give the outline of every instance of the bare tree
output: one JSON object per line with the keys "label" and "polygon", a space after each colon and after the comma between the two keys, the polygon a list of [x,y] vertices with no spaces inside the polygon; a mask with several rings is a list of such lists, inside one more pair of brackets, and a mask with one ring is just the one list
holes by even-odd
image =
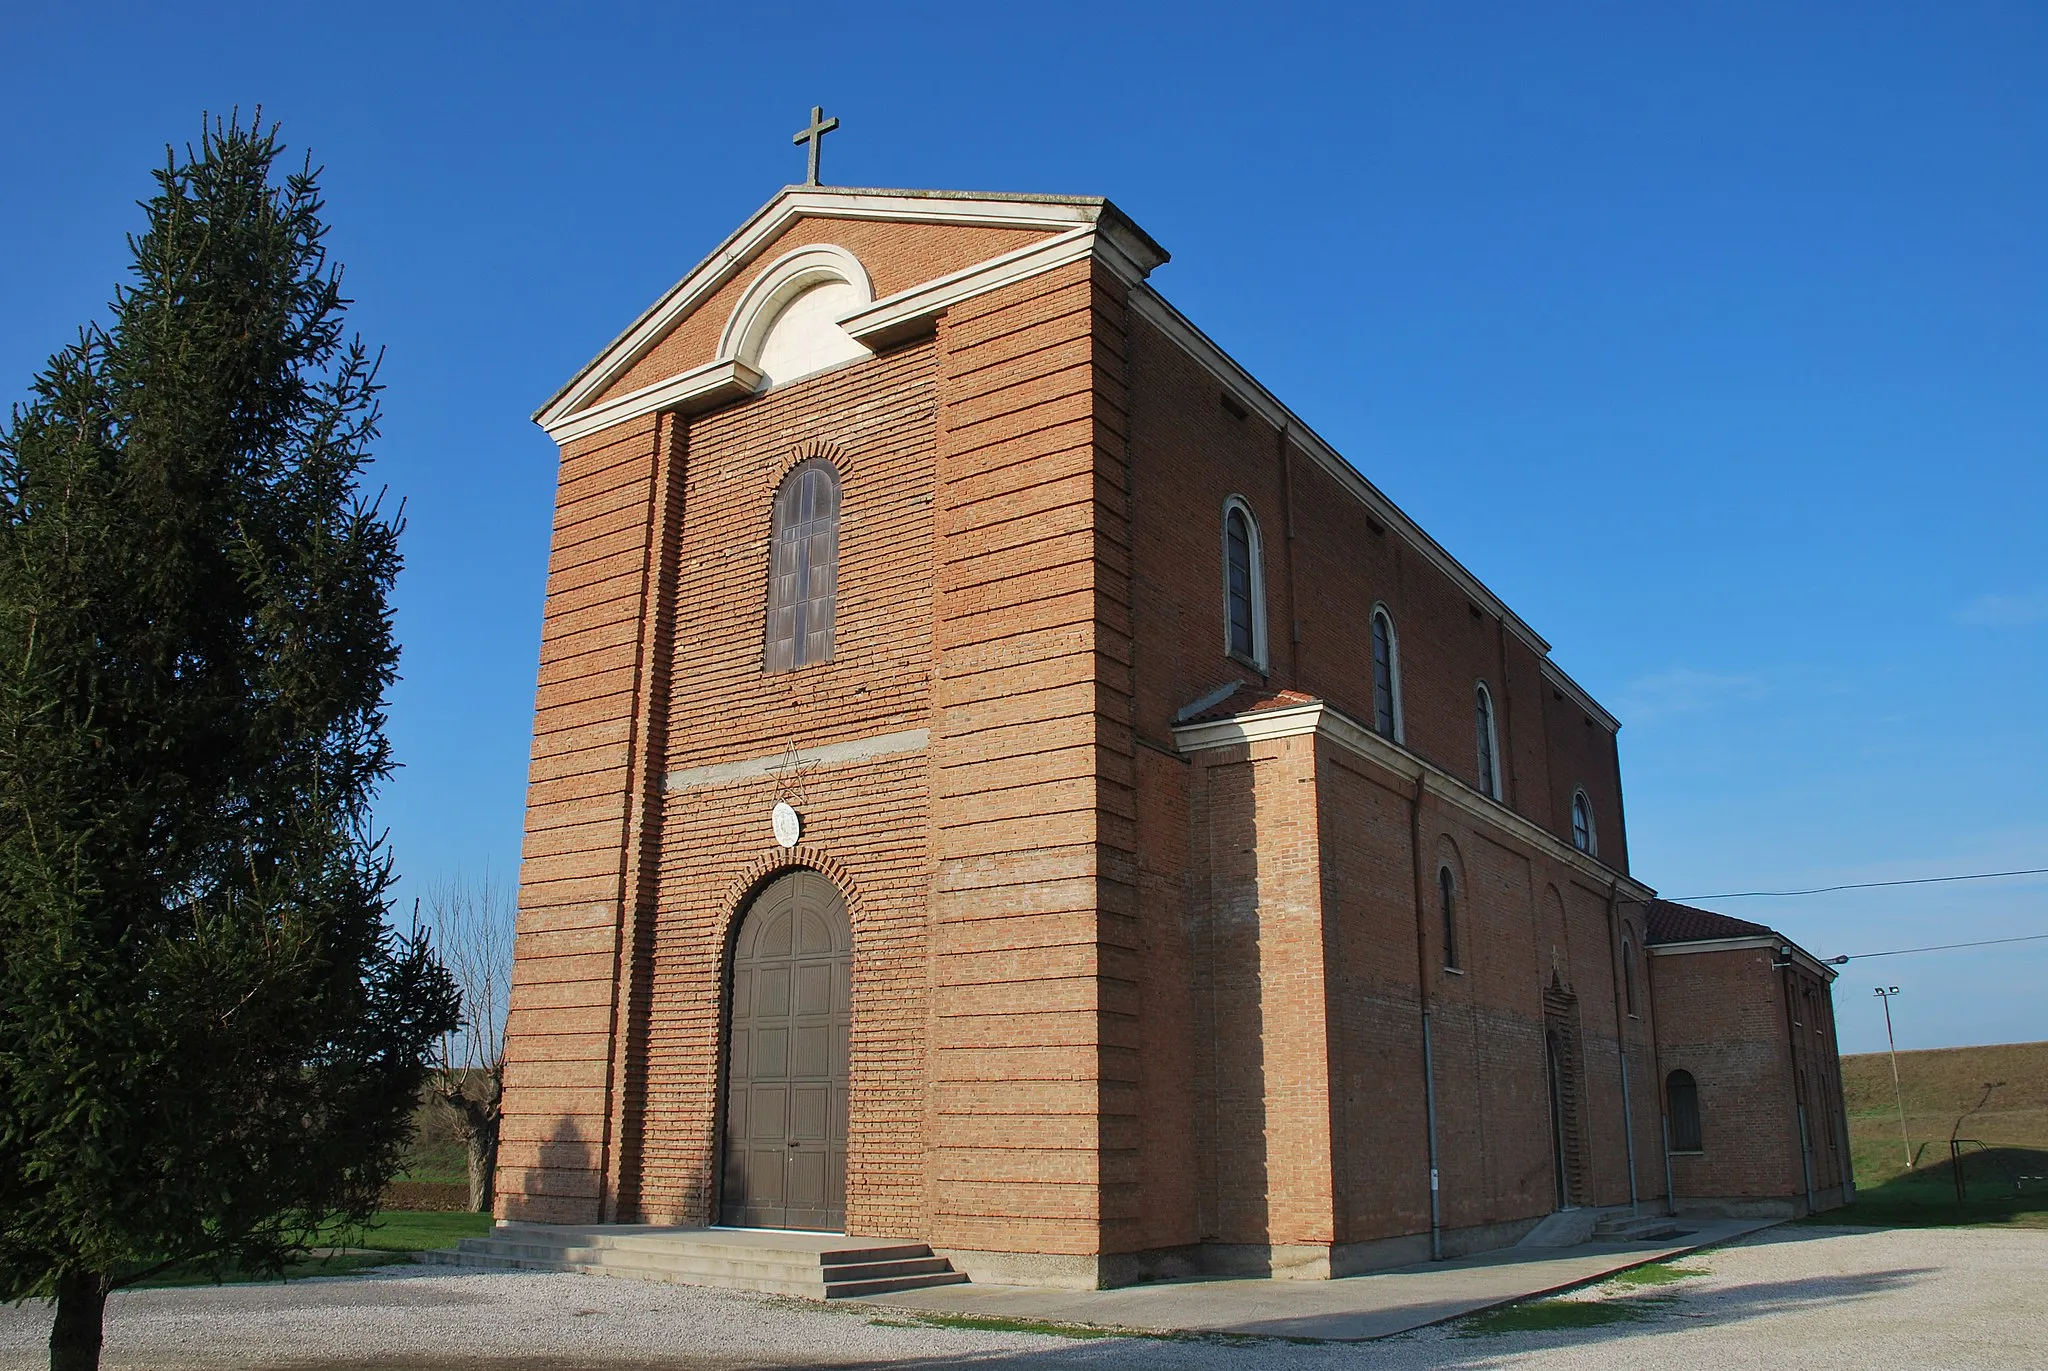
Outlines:
{"label": "bare tree", "polygon": [[424,896],[424,916],[434,929],[441,959],[453,976],[462,998],[460,1024],[441,1041],[431,1089],[435,1098],[452,1114],[457,1135],[466,1143],[470,1210],[483,1213],[492,1207],[499,1140],[505,1054],[505,1031],[513,957],[514,903],[510,892],[486,871],[479,879],[457,876],[436,881]]}

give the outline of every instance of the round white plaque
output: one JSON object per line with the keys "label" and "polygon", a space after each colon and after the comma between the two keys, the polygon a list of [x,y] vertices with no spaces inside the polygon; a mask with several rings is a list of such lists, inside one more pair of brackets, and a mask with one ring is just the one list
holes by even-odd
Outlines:
{"label": "round white plaque", "polygon": [[779,844],[786,849],[794,848],[800,840],[802,832],[802,821],[800,816],[790,804],[784,801],[777,801],[771,812],[771,821],[774,834]]}

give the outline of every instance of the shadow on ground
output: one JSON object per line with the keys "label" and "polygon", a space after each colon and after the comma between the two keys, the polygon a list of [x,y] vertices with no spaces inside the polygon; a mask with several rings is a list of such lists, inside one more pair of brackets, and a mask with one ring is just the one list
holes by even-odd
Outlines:
{"label": "shadow on ground", "polygon": [[[1487,1332],[1489,1320],[1484,1313],[1450,1322],[1450,1330],[1478,1342],[1537,1337],[1547,1346],[1600,1342],[1672,1331],[1674,1327],[1722,1325],[1795,1311],[1810,1305],[1879,1296],[1935,1272],[1933,1268],[1900,1268],[1852,1275],[1819,1275],[1783,1281],[1754,1283],[1691,1294],[1682,1281],[1600,1301],[1612,1311],[1588,1317],[1584,1325],[1540,1327],[1540,1320],[1520,1326],[1508,1325],[1496,1334]],[[1295,1334],[1290,1319],[1256,1325],[1257,1332],[1264,1337],[1288,1337]],[[1439,1364],[1446,1367],[1485,1366],[1491,1361],[1481,1354],[1473,1361],[1450,1356]]]}

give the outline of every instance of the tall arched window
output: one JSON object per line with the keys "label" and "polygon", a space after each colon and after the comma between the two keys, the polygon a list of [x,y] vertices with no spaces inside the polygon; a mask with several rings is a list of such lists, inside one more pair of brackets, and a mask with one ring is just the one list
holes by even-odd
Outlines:
{"label": "tall arched window", "polygon": [[1697,1087],[1694,1077],[1683,1069],[1668,1073],[1666,1088],[1670,1133],[1669,1148],[1675,1152],[1703,1152],[1702,1132]]}
{"label": "tall arched window", "polygon": [[1574,847],[1589,855],[1597,855],[1597,837],[1594,826],[1590,802],[1583,790],[1574,790],[1571,802],[1571,834]]}
{"label": "tall arched window", "polygon": [[774,498],[763,670],[772,674],[832,659],[833,650],[840,497],[838,477],[829,461],[817,457],[800,463],[785,477]]}
{"label": "tall arched window", "polygon": [[1262,553],[1257,525],[1246,502],[1235,494],[1225,501],[1223,521],[1226,652],[1264,672],[1266,665],[1266,637]]}
{"label": "tall arched window", "polygon": [[1476,740],[1480,789],[1489,797],[1498,800],[1502,799],[1502,780],[1500,772],[1497,733],[1493,703],[1487,687],[1482,681],[1476,686],[1475,703]]}
{"label": "tall arched window", "polygon": [[1625,934],[1621,944],[1621,958],[1625,1007],[1628,1014],[1634,1017],[1638,1012],[1636,981],[1636,952],[1632,940]]}
{"label": "tall arched window", "polygon": [[1443,943],[1443,963],[1446,968],[1456,969],[1460,966],[1455,907],[1456,896],[1454,875],[1447,864],[1439,869],[1439,882]]}
{"label": "tall arched window", "polygon": [[1382,606],[1373,611],[1371,623],[1371,644],[1373,660],[1374,727],[1382,736],[1399,742],[1402,734],[1401,722],[1398,644],[1389,612]]}

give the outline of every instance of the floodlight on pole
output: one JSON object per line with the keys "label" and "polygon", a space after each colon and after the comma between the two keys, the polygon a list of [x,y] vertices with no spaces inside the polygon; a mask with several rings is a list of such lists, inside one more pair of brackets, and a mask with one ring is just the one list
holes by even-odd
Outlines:
{"label": "floodlight on pole", "polygon": [[1883,1001],[1891,1066],[1900,1121],[1902,1145],[1908,1170],[1914,1169],[1914,1159],[1907,1131],[1907,1126],[1896,1056],[1896,1048],[1889,1006],[1890,999],[1901,992],[1898,986],[1876,987],[1874,993]]}

